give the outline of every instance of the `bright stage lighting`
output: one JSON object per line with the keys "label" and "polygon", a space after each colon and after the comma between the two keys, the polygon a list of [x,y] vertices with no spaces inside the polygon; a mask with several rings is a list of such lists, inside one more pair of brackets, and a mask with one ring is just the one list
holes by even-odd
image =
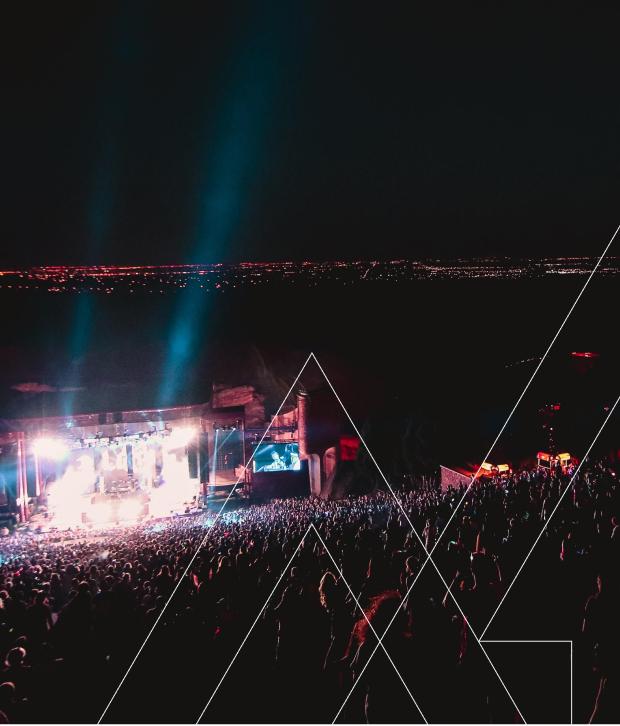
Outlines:
{"label": "bright stage lighting", "polygon": [[89,511],[89,515],[94,524],[100,525],[110,521],[112,513],[110,505],[107,503],[101,502],[92,506]]}
{"label": "bright stage lighting", "polygon": [[134,499],[127,499],[119,503],[119,519],[124,520],[129,520],[133,521],[138,519],[142,510],[142,503]]}
{"label": "bright stage lighting", "polygon": [[172,429],[170,436],[171,443],[178,446],[187,446],[196,437],[197,431],[191,427],[181,427]]}
{"label": "bright stage lighting", "polygon": [[58,439],[48,438],[39,438],[34,443],[34,452],[40,457],[55,460],[60,460],[66,457],[69,452],[69,447],[62,441]]}

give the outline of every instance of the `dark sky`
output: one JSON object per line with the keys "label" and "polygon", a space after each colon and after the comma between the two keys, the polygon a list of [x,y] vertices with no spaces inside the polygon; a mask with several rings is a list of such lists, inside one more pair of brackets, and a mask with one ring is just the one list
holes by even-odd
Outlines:
{"label": "dark sky", "polygon": [[620,106],[618,36],[620,5],[594,2],[500,3],[349,3],[329,1],[160,3],[128,0],[124,2],[18,3],[3,9],[3,61],[2,265],[54,263],[140,263],[487,254],[598,254],[619,222]]}

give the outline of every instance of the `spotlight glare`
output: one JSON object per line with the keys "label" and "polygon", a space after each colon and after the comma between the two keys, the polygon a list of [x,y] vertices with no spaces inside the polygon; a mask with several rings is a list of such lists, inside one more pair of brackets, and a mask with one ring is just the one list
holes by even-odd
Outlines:
{"label": "spotlight glare", "polygon": [[91,519],[95,524],[100,525],[104,524],[110,520],[112,515],[111,508],[108,504],[103,502],[94,505],[90,509],[89,514]]}
{"label": "spotlight glare", "polygon": [[187,446],[196,436],[196,429],[189,427],[181,427],[172,429],[170,436],[171,443],[178,446]]}
{"label": "spotlight glare", "polygon": [[134,499],[128,499],[121,502],[119,506],[119,519],[124,520],[129,520],[133,521],[138,519],[142,509],[142,506],[140,502]]}
{"label": "spotlight glare", "polygon": [[34,449],[37,455],[43,458],[55,460],[60,460],[66,457],[69,452],[69,448],[62,440],[50,438],[39,438],[34,443]]}

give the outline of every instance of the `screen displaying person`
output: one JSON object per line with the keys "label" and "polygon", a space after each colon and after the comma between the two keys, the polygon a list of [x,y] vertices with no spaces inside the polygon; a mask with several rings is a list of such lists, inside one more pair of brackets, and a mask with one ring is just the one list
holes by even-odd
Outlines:
{"label": "screen displaying person", "polygon": [[271,454],[272,461],[268,464],[263,467],[263,471],[277,471],[286,470],[286,464],[283,458],[282,459],[277,451],[273,451]]}
{"label": "screen displaying person", "polygon": [[297,444],[286,444],[285,454],[287,469],[296,471],[300,471],[301,465]]}

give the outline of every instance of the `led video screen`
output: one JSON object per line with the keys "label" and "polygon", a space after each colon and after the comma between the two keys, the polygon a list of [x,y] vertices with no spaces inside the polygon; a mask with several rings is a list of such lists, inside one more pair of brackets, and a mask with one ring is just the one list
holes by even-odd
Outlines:
{"label": "led video screen", "polygon": [[295,471],[300,470],[300,464],[298,443],[263,443],[256,448],[253,460],[253,472],[266,472]]}

